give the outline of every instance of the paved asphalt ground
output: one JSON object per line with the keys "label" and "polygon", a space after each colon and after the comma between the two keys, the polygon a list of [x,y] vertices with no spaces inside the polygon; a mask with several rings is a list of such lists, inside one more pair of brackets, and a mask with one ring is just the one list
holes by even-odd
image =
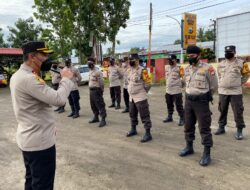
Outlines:
{"label": "paved asphalt ground", "polygon": [[[227,132],[224,136],[213,136],[214,142],[214,146],[212,150],[212,164],[208,167],[201,167],[198,163],[202,153],[203,148],[200,143],[200,138],[199,131],[196,130],[196,140],[194,145],[195,151],[194,155],[184,158],[179,157],[178,152],[185,146],[183,127],[177,127],[178,117],[175,111],[174,122],[170,124],[165,124],[161,121],[166,117],[166,106],[164,98],[165,89],[163,86],[153,87],[149,96],[149,100],[151,115],[153,126],[152,133],[154,138],[152,142],[145,144],[139,142],[144,131],[141,122],[138,128],[139,136],[128,138],[124,136],[129,129],[130,125],[128,114],[123,114],[116,110],[107,108],[108,118],[107,117],[108,126],[104,128],[98,128],[96,124],[88,124],[88,120],[92,117],[89,101],[89,94],[87,86],[80,86],[81,101],[81,114],[80,118],[74,120],[66,117],[69,112],[69,108],[67,104],[66,109],[66,113],[60,114],[52,113],[56,116],[57,126],[57,166],[55,182],[55,190],[105,190],[109,189],[116,190],[207,190],[250,190],[250,95],[244,95],[245,110],[244,114],[247,127],[244,131],[245,138],[241,141],[236,141],[233,136],[236,130],[231,108],[229,112]],[[9,89],[0,89],[0,190],[19,190],[23,189],[24,177],[24,168],[21,153],[16,144],[15,139],[15,135],[17,124],[13,113]],[[218,96],[215,95],[214,105],[211,106],[213,113],[212,131],[216,130],[219,113],[217,108],[218,104]],[[105,99],[107,106],[110,104],[109,91],[107,87],[105,90]]]}

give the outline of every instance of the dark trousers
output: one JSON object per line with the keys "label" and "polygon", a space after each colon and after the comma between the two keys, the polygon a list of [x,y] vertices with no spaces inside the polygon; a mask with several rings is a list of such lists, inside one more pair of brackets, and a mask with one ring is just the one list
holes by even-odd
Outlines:
{"label": "dark trousers", "polygon": [[212,147],[213,143],[211,131],[211,112],[209,106],[209,102],[207,101],[193,101],[186,99],[185,104],[185,128],[184,126],[185,137],[186,141],[191,141],[195,140],[195,127],[196,121],[198,121],[198,125],[203,145],[206,146]]}
{"label": "dark trousers", "polygon": [[68,98],[70,106],[71,106],[71,109],[73,113],[79,113],[80,108],[79,99],[80,101],[79,91],[77,90],[73,90],[75,91],[71,91]]}
{"label": "dark trousers", "polygon": [[173,95],[166,93],[165,95],[166,105],[167,103],[168,114],[171,115],[173,114],[174,110],[174,104],[175,102],[176,109],[180,117],[184,117],[184,111],[183,106],[182,93],[178,94],[173,94]]}
{"label": "dark trousers", "polygon": [[121,87],[120,86],[116,86],[114,87],[110,87],[110,94],[112,102],[112,104],[115,104],[116,101],[118,105],[120,105],[121,99]]}
{"label": "dark trousers", "polygon": [[100,116],[105,118],[106,117],[106,113],[105,104],[103,97],[103,92],[101,88],[90,88],[90,102],[91,108],[95,116],[98,116],[100,113]]}
{"label": "dark trousers", "polygon": [[[59,86],[59,83],[55,83],[57,84],[52,84],[52,88],[55,90],[58,90]],[[64,109],[65,105],[64,106],[60,106],[59,108]]]}
{"label": "dark trousers", "polygon": [[129,108],[129,94],[127,89],[123,88],[123,95],[126,108]]}
{"label": "dark trousers", "polygon": [[149,105],[147,100],[145,100],[135,103],[132,99],[132,103],[131,100],[129,104],[129,109],[131,121],[131,126],[137,126],[138,124],[138,112],[139,112],[141,120],[144,125],[145,130],[146,129],[150,129],[152,126],[151,120],[150,118]]}
{"label": "dark trousers", "polygon": [[230,102],[233,111],[235,123],[236,123],[236,127],[241,129],[246,127],[245,126],[243,115],[244,108],[243,105],[242,95],[225,95],[219,94],[219,104],[218,108],[220,112],[219,122],[218,120],[218,122],[220,127],[222,127],[226,126],[227,122],[227,117],[229,104]]}
{"label": "dark trousers", "polygon": [[30,152],[24,151],[22,152],[26,171],[25,180],[26,178],[25,185],[25,190],[53,190],[54,181],[56,165],[56,150],[55,145],[50,148],[45,150],[39,151],[34,151]]}

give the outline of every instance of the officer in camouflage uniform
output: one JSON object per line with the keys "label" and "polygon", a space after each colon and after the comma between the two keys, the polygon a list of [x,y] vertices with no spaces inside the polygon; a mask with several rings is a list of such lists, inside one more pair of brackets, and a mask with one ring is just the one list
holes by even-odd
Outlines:
{"label": "officer in camouflage uniform", "polygon": [[236,50],[236,46],[225,46],[225,57],[226,59],[219,63],[217,72],[219,77],[219,90],[218,88],[219,96],[219,109],[220,113],[219,122],[219,127],[215,134],[216,135],[220,135],[225,133],[225,127],[227,123],[227,116],[229,103],[230,103],[234,114],[234,118],[236,123],[237,132],[234,137],[238,140],[240,140],[244,137],[242,132],[245,127],[243,116],[243,109],[244,111],[242,96],[242,86],[248,79],[250,74],[249,70],[248,65],[241,60],[235,57]]}
{"label": "officer in camouflage uniform", "polygon": [[110,108],[115,107],[115,109],[120,109],[121,95],[121,86],[122,72],[120,68],[115,63],[115,59],[111,58],[110,58],[109,75],[110,89],[110,93],[112,104],[108,107]]}
{"label": "officer in camouflage uniform", "polygon": [[193,148],[193,142],[195,139],[195,125],[197,121],[201,136],[202,142],[204,146],[204,151],[201,159],[199,163],[201,166],[205,166],[209,165],[211,161],[210,154],[210,149],[213,145],[211,130],[211,112],[209,106],[209,101],[212,101],[212,95],[217,89],[218,85],[217,76],[213,67],[206,63],[202,63],[199,59],[200,59],[201,51],[199,47],[195,46],[188,46],[187,51],[189,61],[190,65],[185,68],[184,81],[186,85],[186,89],[185,114],[185,131],[186,146],[179,154],[181,157],[186,156],[194,153]]}
{"label": "officer in camouflage uniform", "polygon": [[95,68],[95,59],[91,57],[89,58],[88,59],[88,66],[90,70],[89,76],[89,80],[90,98],[90,102],[91,108],[94,114],[94,115],[93,119],[88,122],[91,123],[95,123],[99,122],[99,114],[101,117],[101,121],[99,125],[99,127],[104,127],[106,124],[105,117],[106,119],[106,114],[105,103],[103,98],[104,86],[103,76],[102,72]]}
{"label": "officer in camouflage uniform", "polygon": [[145,135],[142,137],[141,141],[142,143],[147,142],[152,140],[152,138],[150,130],[152,126],[151,120],[150,118],[149,105],[147,99],[147,93],[148,89],[147,88],[150,82],[147,77],[143,77],[147,74],[146,72],[143,68],[139,66],[139,58],[138,54],[134,54],[130,55],[130,67],[128,71],[128,90],[130,99],[129,108],[130,115],[131,121],[131,130],[127,133],[127,137],[130,137],[138,134],[137,133],[136,127],[138,124],[138,112],[139,112],[142,122],[146,131]]}
{"label": "officer in camouflage uniform", "polygon": [[66,67],[70,69],[74,74],[73,78],[71,79],[74,84],[74,86],[68,98],[71,109],[72,112],[68,115],[68,117],[72,117],[74,119],[79,117],[80,104],[79,103],[80,97],[78,88],[78,84],[81,80],[82,78],[80,74],[79,70],[71,65],[71,59],[66,59],[65,62]]}
{"label": "officer in camouflage uniform", "polygon": [[183,68],[179,66],[177,66],[177,59],[176,55],[170,55],[168,59],[170,64],[165,66],[166,87],[166,92],[165,97],[167,105],[168,111],[168,117],[164,120],[162,121],[165,123],[174,121],[173,120],[172,115],[174,111],[174,103],[175,101],[176,108],[178,113],[180,117],[178,126],[183,126],[184,124],[184,112],[183,108],[182,91],[182,78],[184,73],[183,72]]}

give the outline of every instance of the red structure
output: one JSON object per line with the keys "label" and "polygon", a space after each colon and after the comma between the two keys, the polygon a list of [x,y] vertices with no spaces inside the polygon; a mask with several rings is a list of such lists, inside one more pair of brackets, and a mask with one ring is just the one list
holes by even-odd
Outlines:
{"label": "red structure", "polygon": [[22,49],[20,48],[0,48],[0,55],[22,55],[23,53]]}
{"label": "red structure", "polygon": [[166,58],[159,58],[161,59],[156,59],[155,62],[155,81],[157,82],[161,82],[159,81],[165,78],[165,66],[168,62]]}

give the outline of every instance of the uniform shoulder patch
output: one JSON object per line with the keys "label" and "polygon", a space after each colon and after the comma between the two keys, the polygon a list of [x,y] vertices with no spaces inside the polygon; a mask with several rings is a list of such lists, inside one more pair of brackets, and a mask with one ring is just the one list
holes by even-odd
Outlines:
{"label": "uniform shoulder patch", "polygon": [[39,84],[45,84],[45,81],[39,76],[34,72],[33,72],[35,79]]}
{"label": "uniform shoulder patch", "polygon": [[211,75],[215,75],[215,70],[213,66],[210,66],[208,69],[209,74]]}

